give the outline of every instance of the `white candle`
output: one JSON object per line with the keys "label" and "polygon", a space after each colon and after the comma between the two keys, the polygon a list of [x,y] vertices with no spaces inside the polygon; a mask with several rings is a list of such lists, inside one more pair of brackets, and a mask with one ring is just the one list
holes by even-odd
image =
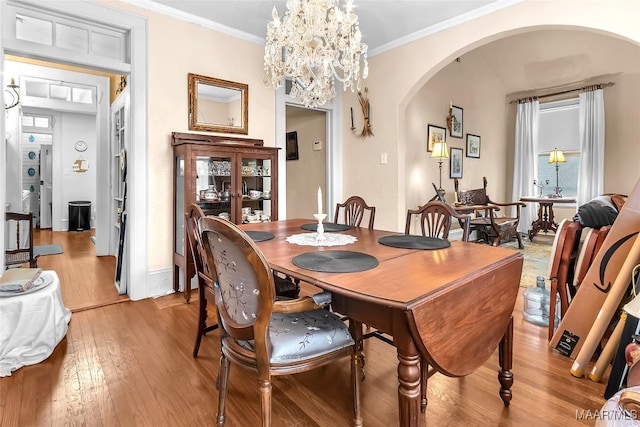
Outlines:
{"label": "white candle", "polygon": [[320,186],[318,189],[317,195],[318,213],[318,214],[322,214],[322,191]]}

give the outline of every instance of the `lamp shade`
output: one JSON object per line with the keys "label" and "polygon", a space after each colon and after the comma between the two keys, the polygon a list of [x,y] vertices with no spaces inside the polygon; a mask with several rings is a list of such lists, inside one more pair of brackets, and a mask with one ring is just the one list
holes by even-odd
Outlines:
{"label": "lamp shade", "polygon": [[559,163],[566,162],[566,160],[562,151],[557,149],[555,149],[550,152],[549,159],[548,163]]}
{"label": "lamp shade", "polygon": [[431,153],[431,158],[449,158],[448,146],[446,142],[437,142],[436,144],[435,142],[433,149]]}

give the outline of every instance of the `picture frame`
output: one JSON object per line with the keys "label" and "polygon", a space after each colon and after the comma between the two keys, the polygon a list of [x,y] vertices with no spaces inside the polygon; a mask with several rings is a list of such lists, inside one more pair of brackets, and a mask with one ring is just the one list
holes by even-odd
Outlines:
{"label": "picture frame", "polygon": [[451,147],[450,150],[450,178],[462,178],[463,174],[463,148],[455,148]]}
{"label": "picture frame", "polygon": [[298,160],[299,158],[298,142],[297,135],[297,131],[286,132],[286,160]]}
{"label": "picture frame", "polygon": [[466,136],[466,157],[473,158],[480,158],[481,137],[478,135],[467,133]]}
{"label": "picture frame", "polygon": [[451,106],[451,112],[452,118],[451,122],[450,135],[452,137],[459,138],[463,138],[463,108],[456,106]]}
{"label": "picture frame", "polygon": [[446,142],[446,129],[442,127],[430,124],[428,124],[427,129],[427,152],[432,152],[434,147],[435,143],[440,142]]}

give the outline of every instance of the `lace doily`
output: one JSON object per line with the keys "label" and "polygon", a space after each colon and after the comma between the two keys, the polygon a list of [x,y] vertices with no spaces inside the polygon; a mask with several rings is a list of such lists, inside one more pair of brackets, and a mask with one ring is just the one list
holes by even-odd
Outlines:
{"label": "lace doily", "polygon": [[350,235],[337,233],[324,233],[324,240],[318,240],[317,237],[318,233],[312,232],[314,233],[305,233],[292,235],[287,237],[285,241],[294,244],[309,246],[335,246],[351,244],[358,240],[356,237]]}

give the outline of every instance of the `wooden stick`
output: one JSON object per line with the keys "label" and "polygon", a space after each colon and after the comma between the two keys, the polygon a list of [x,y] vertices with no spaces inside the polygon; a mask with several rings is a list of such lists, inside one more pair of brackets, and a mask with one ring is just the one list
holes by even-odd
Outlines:
{"label": "wooden stick", "polygon": [[595,382],[599,382],[604,372],[611,362],[615,354],[621,340],[622,335],[627,316],[628,315],[624,312],[620,315],[620,319],[605,346],[596,363],[593,367],[588,377]]}
{"label": "wooden stick", "polygon": [[628,254],[594,322],[571,368],[571,374],[577,377],[584,376],[585,369],[592,357],[613,315],[616,311],[631,280],[630,278],[633,269],[640,261],[640,238],[636,238]]}

